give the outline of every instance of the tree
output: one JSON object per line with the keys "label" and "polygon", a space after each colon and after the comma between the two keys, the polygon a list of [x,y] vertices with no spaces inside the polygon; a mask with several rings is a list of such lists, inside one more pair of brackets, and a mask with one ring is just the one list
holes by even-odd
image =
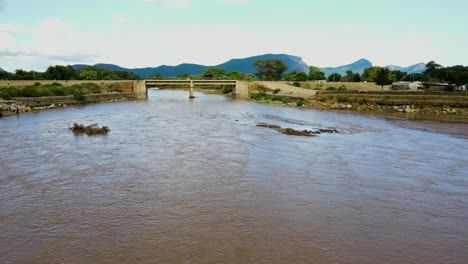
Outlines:
{"label": "tree", "polygon": [[342,77],[341,74],[337,73],[333,73],[328,77],[328,81],[331,82],[340,82]]}
{"label": "tree", "polygon": [[3,80],[10,79],[11,79],[12,75],[11,73],[5,71],[1,71],[0,69],[0,79],[5,79]]}
{"label": "tree", "polygon": [[406,72],[403,72],[399,70],[394,70],[390,72],[391,77],[392,81],[398,82],[404,80],[407,74]]}
{"label": "tree", "polygon": [[283,75],[283,74],[287,69],[287,65],[282,61],[283,60],[270,58],[271,59],[258,60],[254,62],[252,64],[257,70],[255,74],[257,78],[263,81],[278,81],[282,79]]}
{"label": "tree", "polygon": [[309,74],[308,79],[311,80],[325,80],[325,73],[321,71],[320,70],[319,68],[314,66],[310,66],[309,69]]}
{"label": "tree", "polygon": [[375,82],[378,73],[381,68],[382,67],[374,66],[373,67],[367,68],[364,70],[362,79],[365,81],[374,82]]}
{"label": "tree", "polygon": [[345,75],[346,79],[346,82],[351,82],[353,81],[353,77],[354,75],[353,71],[349,70],[346,71],[346,77]]}
{"label": "tree", "polygon": [[164,79],[164,76],[161,74],[157,73],[153,75],[152,78],[155,79]]}
{"label": "tree", "polygon": [[380,68],[377,73],[376,80],[375,78],[376,85],[381,85],[383,90],[384,85],[388,85],[393,83],[392,82],[390,79],[390,71],[388,68],[384,68],[378,67]]}
{"label": "tree", "polygon": [[44,78],[52,80],[67,80],[74,79],[77,75],[76,71],[74,70],[72,66],[68,65],[68,66],[57,65],[55,66],[50,66],[44,73]]}
{"label": "tree", "polygon": [[436,61],[431,61],[426,64],[426,69],[423,73],[427,81],[438,80],[439,75],[438,77],[439,70],[442,66],[436,63],[434,62]]}
{"label": "tree", "polygon": [[352,82],[361,82],[361,76],[360,74],[356,72],[356,73],[353,74],[352,78]]}
{"label": "tree", "polygon": [[176,78],[181,79],[185,79],[189,78],[190,75],[187,73],[180,73],[182,74],[178,74],[176,77]]}
{"label": "tree", "polygon": [[296,74],[296,79],[295,81],[303,82],[307,81],[308,77],[308,75],[304,72],[300,72]]}
{"label": "tree", "polygon": [[95,67],[87,67],[80,69],[79,73],[79,77],[82,79],[87,80],[97,80],[98,78],[98,73],[96,69],[93,68]]}
{"label": "tree", "polygon": [[287,81],[295,81],[296,79],[297,71],[291,71],[291,72],[284,74],[284,80]]}
{"label": "tree", "polygon": [[203,78],[206,79],[223,79],[226,75],[227,73],[225,69],[221,68],[208,68],[210,69],[206,69],[203,73]]}
{"label": "tree", "polygon": [[232,72],[228,72],[226,76],[227,79],[236,80],[242,80],[244,79],[244,75],[241,72],[237,71],[230,71]]}

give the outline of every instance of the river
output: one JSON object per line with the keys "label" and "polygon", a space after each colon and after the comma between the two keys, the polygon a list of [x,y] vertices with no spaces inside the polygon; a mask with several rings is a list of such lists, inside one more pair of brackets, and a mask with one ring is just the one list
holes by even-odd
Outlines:
{"label": "river", "polygon": [[[0,263],[468,263],[468,124],[448,124],[429,121],[409,121],[399,118],[276,107],[212,95],[196,94],[199,98],[189,102],[185,91],[151,90],[147,101],[100,104],[32,113],[0,119]],[[287,136],[271,129],[256,126],[260,121],[300,129],[335,127],[340,133],[306,137]],[[112,129],[107,136],[76,136],[67,129],[74,122],[105,125]]]}

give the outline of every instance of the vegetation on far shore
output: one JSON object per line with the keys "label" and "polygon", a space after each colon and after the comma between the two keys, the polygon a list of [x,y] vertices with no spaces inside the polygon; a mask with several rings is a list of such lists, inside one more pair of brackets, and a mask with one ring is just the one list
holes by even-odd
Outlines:
{"label": "vegetation on far shore", "polygon": [[23,88],[13,87],[4,87],[0,89],[0,98],[7,100],[16,97],[35,97],[58,96],[66,96],[73,95],[76,101],[84,101],[86,94],[97,94],[101,93],[101,88],[98,84],[94,83],[88,83],[76,84],[69,86],[63,86],[59,83],[54,83],[50,84],[42,85],[37,81],[34,85],[22,87]]}

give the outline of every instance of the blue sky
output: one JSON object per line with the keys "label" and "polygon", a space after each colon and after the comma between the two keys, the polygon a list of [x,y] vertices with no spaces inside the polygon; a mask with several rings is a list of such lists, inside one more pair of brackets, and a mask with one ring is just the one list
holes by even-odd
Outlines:
{"label": "blue sky", "polygon": [[307,64],[319,66],[335,66],[350,63],[361,58],[367,58],[377,65],[398,65],[403,66],[433,60],[443,65],[468,64],[468,15],[468,1],[456,0],[412,0],[408,1],[332,0],[323,1],[303,0],[276,1],[259,0],[62,0],[0,0],[0,67],[9,70],[19,68],[41,70],[52,64],[99,63],[112,63],[127,67],[142,67],[164,65],[175,65],[185,62],[213,65],[219,64],[231,58],[239,58],[268,53],[285,53],[302,57]]}

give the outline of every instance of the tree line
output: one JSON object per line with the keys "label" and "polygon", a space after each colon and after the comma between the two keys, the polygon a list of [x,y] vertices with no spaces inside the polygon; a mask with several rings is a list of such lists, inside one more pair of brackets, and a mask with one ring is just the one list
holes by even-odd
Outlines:
{"label": "tree line", "polygon": [[48,67],[45,72],[31,71],[26,71],[18,68],[14,73],[0,71],[0,79],[9,80],[136,80],[141,78],[139,76],[131,72],[121,71],[116,71],[95,67],[97,66],[86,66],[80,69],[75,69],[71,66],[65,66],[57,65]]}
{"label": "tree line", "polygon": [[326,78],[325,73],[321,71],[318,67],[310,66],[308,73],[294,71],[287,73],[287,65],[279,59],[268,59],[256,61],[252,64],[258,69],[255,75],[259,80],[268,81],[277,81],[281,80],[302,82],[300,81],[318,81],[325,80],[329,82],[374,82],[378,85],[388,85],[394,82],[409,81],[441,82],[458,85],[463,85],[468,84],[468,66],[459,65],[448,67],[443,67],[433,61],[427,62],[425,71],[421,73],[414,73],[410,74],[397,70],[393,70],[383,67],[375,66],[366,68],[362,74],[348,70],[344,76],[336,72],[331,74]]}
{"label": "tree line", "polygon": [[[405,81],[445,82],[450,84],[461,85],[468,84],[468,67],[460,65],[448,67],[443,67],[433,61],[426,63],[426,70],[422,73],[416,73],[410,74],[397,70],[393,70],[383,67],[375,66],[365,69],[363,74],[349,70],[343,75],[336,73],[332,73],[327,77],[318,67],[312,66],[309,67],[309,72],[293,71],[286,73],[288,67],[282,60],[271,58],[270,59],[258,60],[252,63],[256,70],[255,74],[249,73],[242,73],[238,71],[231,71],[229,72],[222,68],[208,68],[200,74],[191,74],[183,73],[171,78],[183,79],[202,80],[202,79],[213,80],[227,79],[236,80],[288,81],[300,82],[309,81],[318,81],[325,80],[329,82],[374,82],[378,85],[388,85],[394,82]],[[71,66],[50,66],[45,72],[31,71],[27,71],[19,69],[12,73],[0,71],[0,79],[9,80],[124,80],[132,80],[141,79],[141,77],[131,72],[123,71],[116,71],[95,67],[97,66],[86,66],[80,69],[75,69]],[[159,79],[165,79],[166,77],[156,73],[152,78]]]}

